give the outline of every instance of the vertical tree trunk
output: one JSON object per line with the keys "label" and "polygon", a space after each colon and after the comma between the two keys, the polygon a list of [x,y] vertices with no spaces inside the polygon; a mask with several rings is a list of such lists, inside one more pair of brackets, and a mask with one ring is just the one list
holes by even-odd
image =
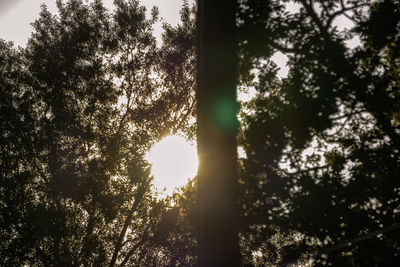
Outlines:
{"label": "vertical tree trunk", "polygon": [[200,246],[200,265],[209,267],[218,266],[240,266],[240,257],[237,224],[238,220],[237,211],[237,196],[236,192],[237,182],[236,152],[237,114],[236,90],[237,68],[235,24],[236,1],[220,0],[216,1],[206,0],[198,0],[198,35],[199,39],[198,62],[197,117],[198,128],[197,132],[199,161],[198,183],[199,187],[199,202],[201,211]]}

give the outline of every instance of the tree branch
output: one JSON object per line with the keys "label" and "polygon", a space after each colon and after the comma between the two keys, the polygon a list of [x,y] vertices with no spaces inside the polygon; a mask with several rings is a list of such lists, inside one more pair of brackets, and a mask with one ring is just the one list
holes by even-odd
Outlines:
{"label": "tree branch", "polygon": [[280,44],[275,42],[271,42],[272,47],[284,53],[295,53],[297,50],[294,48],[286,47]]}
{"label": "tree branch", "polygon": [[135,244],[127,254],[122,262],[121,261],[120,267],[126,266],[125,265],[132,256],[138,247],[140,247],[146,240],[145,236],[146,237],[148,233],[148,231],[146,231],[142,238],[139,242]]}
{"label": "tree branch", "polygon": [[122,247],[122,243],[129,225],[131,223],[133,216],[134,212],[138,207],[145,193],[147,188],[146,184],[142,183],[140,187],[138,188],[138,192],[137,196],[136,196],[131,208],[129,211],[128,215],[125,220],[124,225],[122,229],[118,239],[115,245],[114,251],[110,262],[109,267],[113,267],[115,264],[118,254]]}
{"label": "tree branch", "polygon": [[345,13],[348,11],[354,10],[354,9],[367,6],[371,6],[370,5],[369,3],[364,3],[357,5],[352,6],[350,7],[346,7],[343,0],[340,0],[341,9],[333,13],[328,16],[327,26],[328,28],[331,24],[334,18],[338,16],[339,15],[343,15],[347,18],[352,21],[354,21],[354,19]]}
{"label": "tree branch", "polygon": [[307,173],[311,171],[315,171],[328,168],[330,166],[328,165],[324,165],[322,166],[318,166],[301,170],[299,170],[295,172],[289,172],[280,168],[276,170],[283,172],[285,175],[290,176],[302,174]]}
{"label": "tree branch", "polygon": [[316,13],[312,4],[312,0],[310,0],[310,4],[309,2],[308,4],[306,0],[301,0],[301,2],[309,15],[317,26],[321,34],[325,37],[327,37],[328,33],[327,29],[323,24]]}

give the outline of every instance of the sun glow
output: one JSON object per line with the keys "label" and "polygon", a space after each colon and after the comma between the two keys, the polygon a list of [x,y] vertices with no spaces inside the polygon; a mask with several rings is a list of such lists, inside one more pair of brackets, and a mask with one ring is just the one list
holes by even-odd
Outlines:
{"label": "sun glow", "polygon": [[147,154],[146,158],[152,166],[151,172],[154,177],[154,184],[157,191],[161,191],[165,189],[165,194],[171,195],[171,194],[175,188],[185,185],[188,181],[196,175],[198,166],[198,161],[196,148],[185,140],[182,136],[174,135],[172,136],[167,136],[159,142],[155,144]]}

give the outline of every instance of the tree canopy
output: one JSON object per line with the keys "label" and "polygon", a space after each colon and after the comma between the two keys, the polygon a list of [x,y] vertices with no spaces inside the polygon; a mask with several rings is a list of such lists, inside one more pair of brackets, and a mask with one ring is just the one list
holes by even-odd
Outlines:
{"label": "tree canopy", "polygon": [[[399,149],[400,133],[398,121],[399,103],[399,67],[400,5],[392,1],[305,1],[297,1],[298,12],[287,11],[287,1],[262,1],[246,2],[241,10],[242,50],[249,66],[257,73],[253,84],[258,93],[254,100],[245,107],[252,112],[244,115],[244,120],[242,144],[248,157],[243,160],[243,217],[246,222],[248,235],[265,255],[274,248],[281,252],[279,262],[311,261],[316,265],[332,264],[343,266],[355,266],[376,265],[393,266],[399,264],[399,175],[400,165]],[[269,58],[276,52],[287,54],[289,71],[287,78],[277,79],[277,67]],[[273,243],[274,238],[281,235],[286,238],[293,237],[291,242]],[[353,47],[349,46],[355,37],[360,41]],[[336,20],[346,20],[348,26],[344,27]]]}
{"label": "tree canopy", "polygon": [[[167,134],[179,132],[195,139],[197,103],[195,94],[197,61],[196,6],[183,1],[180,23],[175,26],[164,24],[161,44],[157,44],[152,28],[159,19],[157,8],[153,8],[149,16],[137,0],[115,0],[115,10],[104,9],[101,0],[56,1],[59,12],[56,16],[43,7],[26,48],[16,48],[10,43],[0,39],[0,244],[0,266],[199,266],[198,240],[200,236],[198,188],[196,179],[166,199],[159,199],[154,195],[149,166],[144,156],[152,144]],[[239,202],[240,206],[239,239],[243,266],[305,265],[362,266],[400,266],[399,184],[400,166],[400,3],[388,0],[295,0],[242,0],[237,2],[236,22],[238,91],[256,90],[251,100],[241,104],[237,144],[245,153],[238,160]],[[287,56],[287,77],[278,77],[278,67],[271,59],[278,53]]]}
{"label": "tree canopy", "polygon": [[[167,51],[157,46],[152,27],[158,19],[158,10],[153,8],[150,18],[146,18],[146,9],[136,1],[115,1],[115,9],[112,13],[104,8],[101,1],[84,2],[79,0],[66,1],[57,1],[59,15],[53,15],[43,6],[39,17],[33,24],[34,29],[26,49],[16,49],[4,41],[0,42],[1,80],[1,210],[0,259],[1,265],[77,266],[152,265],[186,264],[190,257],[172,257],[163,251],[162,236],[168,235],[162,227],[168,206],[165,200],[156,200],[152,191],[149,164],[145,161],[144,156],[150,145],[164,134],[178,127],[182,128],[191,113],[193,98],[187,96],[187,87],[176,84],[173,90],[166,90],[175,74],[166,65],[167,59],[173,57],[174,49],[172,44]],[[166,35],[164,45],[169,43]],[[176,64],[176,69],[183,66]]]}

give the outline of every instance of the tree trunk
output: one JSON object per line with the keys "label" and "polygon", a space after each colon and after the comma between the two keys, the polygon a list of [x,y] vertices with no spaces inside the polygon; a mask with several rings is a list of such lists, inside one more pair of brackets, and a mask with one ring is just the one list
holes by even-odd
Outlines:
{"label": "tree trunk", "polygon": [[237,190],[236,143],[236,137],[238,124],[236,118],[238,107],[236,100],[236,88],[237,70],[235,21],[236,5],[235,1],[225,1],[198,0],[198,60],[197,119],[198,127],[197,131],[199,162],[198,182],[199,188],[199,203],[201,212],[200,219],[200,265],[209,267],[218,266],[240,266],[240,256],[238,240]]}

